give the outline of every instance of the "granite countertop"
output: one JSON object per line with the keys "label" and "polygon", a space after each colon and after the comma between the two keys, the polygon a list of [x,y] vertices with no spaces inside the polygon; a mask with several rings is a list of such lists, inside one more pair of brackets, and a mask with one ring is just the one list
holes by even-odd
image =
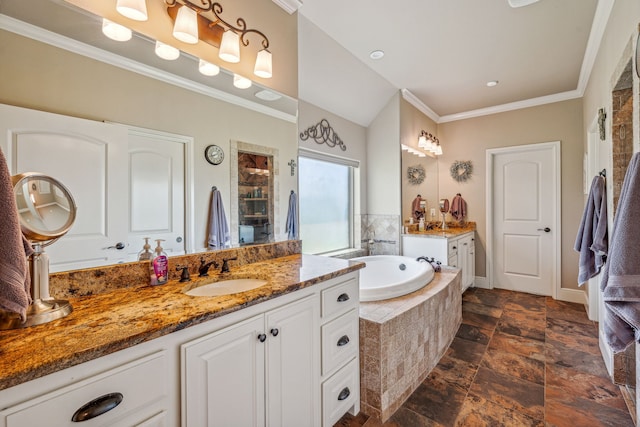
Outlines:
{"label": "granite countertop", "polygon": [[[221,274],[214,273],[206,278],[194,277],[191,282],[183,283],[173,280],[162,286],[142,286],[119,289],[91,296],[68,298],[74,310],[69,316],[46,324],[18,330],[0,331],[0,390],[8,388],[105,355],[239,310],[296,290],[305,288],[364,267],[363,263],[326,257],[297,254],[230,268],[232,272]],[[269,282],[264,286],[247,292],[217,297],[191,297],[182,292],[205,282],[246,277],[264,279]]]}
{"label": "granite countertop", "polygon": [[458,236],[470,232],[475,231],[476,226],[476,222],[468,222],[463,225],[455,223],[448,223],[449,228],[444,230],[440,228],[434,228],[429,230],[419,231],[418,232],[416,224],[410,225],[407,232],[402,235],[419,236],[441,238],[449,238]]}

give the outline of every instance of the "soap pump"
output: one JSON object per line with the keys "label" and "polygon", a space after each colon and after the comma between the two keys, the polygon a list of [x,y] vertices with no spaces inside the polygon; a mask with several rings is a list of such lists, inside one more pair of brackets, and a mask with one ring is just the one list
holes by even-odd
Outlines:
{"label": "soap pump", "polygon": [[[156,239],[157,245],[155,249],[155,254],[153,260],[152,259],[153,273],[151,279],[152,285],[156,284],[158,285],[165,284],[168,280],[168,261],[166,253],[163,250],[161,243],[164,239]],[[155,275],[155,284],[154,279],[153,275]]]}
{"label": "soap pump", "polygon": [[152,260],[154,254],[150,251],[151,247],[149,243],[149,237],[144,237],[145,243],[143,247],[143,250],[139,252],[138,256],[138,260],[141,261],[148,260]]}

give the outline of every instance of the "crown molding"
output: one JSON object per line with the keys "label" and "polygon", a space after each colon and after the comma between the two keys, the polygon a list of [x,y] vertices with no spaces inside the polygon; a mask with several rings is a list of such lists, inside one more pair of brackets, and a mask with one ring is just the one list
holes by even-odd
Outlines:
{"label": "crown molding", "polygon": [[21,21],[0,13],[0,29],[4,30],[62,49],[129,71],[200,94],[235,105],[293,123],[297,123],[297,116],[280,111],[205,85],[113,53]]}
{"label": "crown molding", "polygon": [[434,122],[439,123],[440,119],[440,116],[427,106],[410,91],[407,89],[401,89],[401,93],[404,100],[408,102],[428,117],[432,119]]}
{"label": "crown molding", "polygon": [[440,117],[439,123],[449,122],[500,113],[527,108],[547,104],[574,99],[582,97],[583,94],[576,90],[565,92],[536,98],[499,105],[465,112],[457,113]]}
{"label": "crown molding", "polygon": [[600,47],[615,0],[598,0],[595,14],[587,44],[579,78],[577,89],[581,94],[584,94]]}
{"label": "crown molding", "polygon": [[292,14],[298,10],[302,5],[302,1],[296,0],[272,0],[273,2],[287,12],[287,13]]}

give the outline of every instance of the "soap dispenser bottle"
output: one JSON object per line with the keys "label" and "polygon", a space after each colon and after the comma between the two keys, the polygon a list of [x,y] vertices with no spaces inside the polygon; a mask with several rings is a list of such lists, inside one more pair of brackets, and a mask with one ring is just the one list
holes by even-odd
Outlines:
{"label": "soap dispenser bottle", "polygon": [[143,250],[139,252],[138,256],[138,260],[140,261],[151,260],[153,259],[153,252],[150,251],[151,247],[149,243],[149,237],[144,237],[145,243],[143,247]]}
{"label": "soap dispenser bottle", "polygon": [[[153,260],[152,259],[153,273],[151,279],[151,284],[154,285],[156,284],[159,285],[165,284],[168,280],[168,261],[166,253],[163,250],[161,243],[164,239],[156,239],[157,245],[155,249],[155,254]],[[154,279],[153,274],[155,274],[155,284]]]}

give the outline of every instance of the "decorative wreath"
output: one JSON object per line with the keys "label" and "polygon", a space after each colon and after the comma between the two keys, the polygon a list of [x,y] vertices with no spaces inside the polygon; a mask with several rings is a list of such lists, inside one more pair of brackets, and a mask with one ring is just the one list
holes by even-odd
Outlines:
{"label": "decorative wreath", "polygon": [[414,166],[409,166],[407,169],[407,176],[408,180],[411,185],[417,185],[421,184],[424,180],[426,175],[424,167],[421,165]]}
{"label": "decorative wreath", "polygon": [[453,179],[459,182],[465,182],[470,179],[473,169],[471,161],[454,161],[450,168],[450,173]]}

